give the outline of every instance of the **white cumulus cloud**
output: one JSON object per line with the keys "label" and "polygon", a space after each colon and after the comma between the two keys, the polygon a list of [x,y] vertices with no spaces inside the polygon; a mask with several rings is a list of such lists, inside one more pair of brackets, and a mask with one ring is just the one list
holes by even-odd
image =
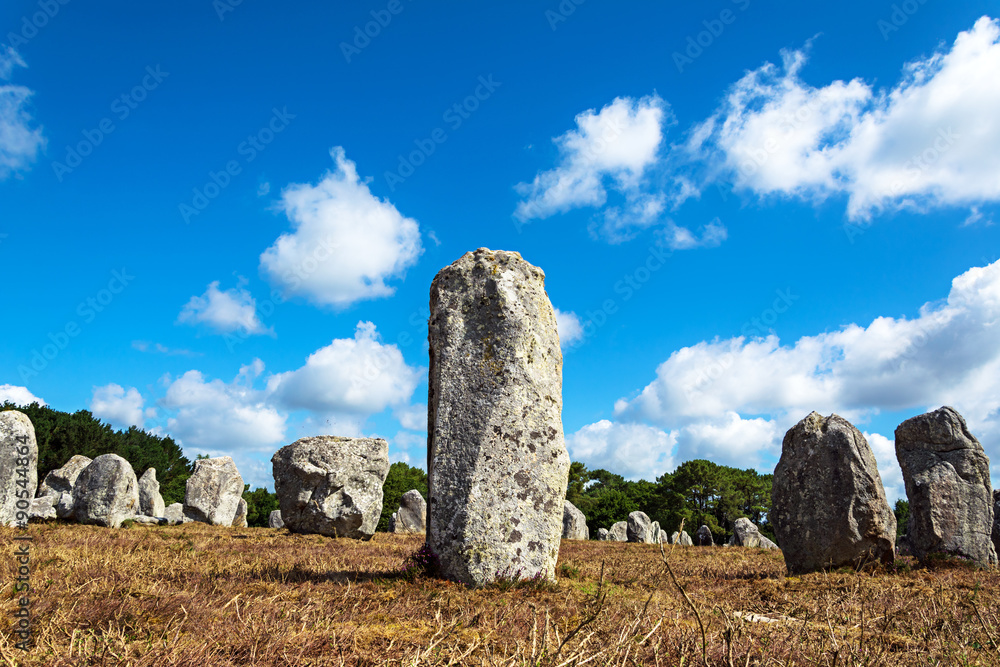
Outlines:
{"label": "white cumulus cloud", "polygon": [[591,469],[603,468],[630,479],[642,478],[652,480],[658,476],[673,469],[675,465],[673,451],[676,445],[676,436],[648,425],[635,423],[617,423],[607,420],[602,420],[582,428],[566,437],[567,448],[573,461],[581,461]]}
{"label": "white cumulus cloud", "polygon": [[229,333],[239,331],[248,334],[260,334],[271,333],[270,329],[264,327],[258,317],[255,300],[247,290],[241,287],[224,290],[219,289],[219,281],[214,281],[208,285],[204,294],[200,296],[193,296],[183,308],[178,317],[178,323],[194,325],[204,323],[219,333]]}
{"label": "white cumulus cloud", "polygon": [[584,332],[581,322],[578,316],[575,312],[569,311],[564,312],[557,308],[554,308],[561,347],[564,351],[572,346],[583,338]]}
{"label": "white cumulus cloud", "polygon": [[620,96],[598,111],[591,109],[576,115],[576,128],[554,139],[560,154],[559,163],[554,169],[538,173],[532,182],[518,184],[515,189],[523,197],[514,214],[520,220],[544,218],[582,206],[603,206],[607,199],[607,188],[633,195],[625,211],[616,208],[610,215],[615,219],[612,226],[623,227],[622,217],[639,218],[657,215],[662,207],[659,202],[638,196],[638,189],[648,168],[655,163],[664,135],[663,126],[670,116],[664,101],[654,94],[637,100]]}
{"label": "white cumulus cloud", "polygon": [[274,401],[290,409],[305,409],[317,412],[355,415],[359,414],[372,415],[387,408],[406,405],[423,375],[423,370],[409,366],[397,346],[382,343],[373,322],[358,322],[354,338],[333,340],[331,344],[312,353],[301,368],[271,376],[268,380],[268,389]]}
{"label": "white cumulus cloud", "polygon": [[8,384],[4,384],[0,386],[0,405],[6,402],[9,402],[19,406],[27,406],[36,403],[43,406],[47,403],[42,399],[36,396],[24,386],[19,386]]}
{"label": "white cumulus cloud", "polygon": [[144,410],[144,400],[139,391],[133,387],[126,389],[120,385],[113,383],[99,387],[94,387],[89,410],[97,417],[106,421],[119,428],[127,428],[134,425],[140,428],[144,427],[145,417],[154,414]]}
{"label": "white cumulus cloud", "polygon": [[950,49],[906,64],[899,82],[889,90],[875,90],[863,80],[835,81],[819,88],[806,84],[800,75],[807,59],[805,51],[784,51],[782,68],[768,63],[744,75],[729,91],[722,105],[710,118],[694,127],[686,148],[692,160],[707,162],[709,178],[732,178],[736,187],[762,195],[781,195],[820,200],[835,194],[847,195],[849,218],[867,220],[884,210],[960,207],[1000,200],[1000,74],[1000,22],[982,16],[970,30],[959,33]]}
{"label": "white cumulus cloud", "polygon": [[284,440],[287,417],[267,402],[267,392],[253,388],[253,382],[263,371],[263,362],[256,361],[241,368],[238,376],[229,384],[219,379],[209,380],[199,370],[191,370],[169,383],[162,405],[176,413],[167,420],[167,431],[185,446],[206,451],[230,454],[235,451],[248,450],[266,451]]}
{"label": "white cumulus cloud", "polygon": [[[33,119],[27,109],[27,104],[34,92],[23,86],[3,83],[0,87],[0,180],[27,169],[35,160],[39,151],[46,144],[41,128],[33,127]],[[9,81],[15,68],[27,66],[18,53],[9,47],[0,47],[0,80]]]}
{"label": "white cumulus cloud", "polygon": [[415,220],[405,217],[389,202],[376,197],[359,178],[355,164],[347,159],[342,148],[336,147],[330,152],[337,166],[316,184],[292,184],[282,192],[282,204],[293,230],[283,234],[260,257],[261,272],[289,296],[302,296],[320,305],[343,308],[358,301],[389,296],[395,291],[386,281],[402,277],[408,267],[414,265],[422,252],[419,226]]}

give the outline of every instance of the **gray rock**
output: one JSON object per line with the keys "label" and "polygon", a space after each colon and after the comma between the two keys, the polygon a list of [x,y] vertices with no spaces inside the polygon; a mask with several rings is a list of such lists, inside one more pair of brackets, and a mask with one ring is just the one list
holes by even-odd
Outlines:
{"label": "gray rock", "polygon": [[658,521],[652,521],[650,525],[650,537],[651,543],[657,543],[657,541],[661,532],[661,528]]}
{"label": "gray rock", "polygon": [[765,536],[760,534],[760,538],[759,548],[773,550],[780,550],[777,544],[772,541]]}
{"label": "gray rock", "polygon": [[194,473],[187,479],[183,513],[190,519],[212,525],[231,526],[236,515],[244,488],[244,483],[232,458],[228,456],[196,460]]}
{"label": "gray rock", "polygon": [[[629,514],[627,522],[627,541],[641,543],[653,543],[654,539],[652,523],[647,515],[640,511],[636,511]],[[658,531],[656,536],[658,537]]]}
{"label": "gray rock", "polygon": [[139,511],[138,481],[132,468],[128,461],[118,455],[109,453],[96,457],[77,477],[73,490],[74,505],[73,516],[78,523],[93,524],[115,528],[119,527],[123,520],[134,517]]}
{"label": "gray rock", "polygon": [[714,541],[712,533],[709,527],[703,524],[696,532],[694,539],[694,544],[698,546],[714,546]]}
{"label": "gray rock", "polygon": [[80,473],[91,463],[92,459],[81,455],[74,455],[69,461],[60,468],[50,471],[39,486],[38,491],[38,496],[52,495],[57,496],[63,493],[72,494],[73,488]]}
{"label": "gray rock", "polygon": [[984,566],[997,565],[997,553],[991,538],[994,516],[993,500],[989,472],[989,460],[978,440],[970,433],[962,416],[951,407],[943,407],[935,411],[906,420],[895,429],[896,454],[902,471],[910,510],[907,534],[910,547],[918,560],[923,561],[931,554],[937,553],[963,557]]}
{"label": "gray rock", "polygon": [[429,332],[429,434],[428,457],[429,498],[428,547],[439,556],[443,576],[472,585],[483,585],[501,578],[543,578],[554,582],[562,527],[563,506],[570,464],[562,427],[562,358],[554,310],[544,290],[544,273],[516,253],[479,248],[439,272],[431,285]]}
{"label": "gray rock", "polygon": [[381,514],[383,498],[382,487],[389,470],[388,443],[381,438],[351,438],[332,436],[320,436],[301,439],[278,450],[272,458],[273,473],[282,519],[286,527],[296,533],[313,533],[336,537],[368,539],[373,535]]}
{"label": "gray rock", "polygon": [[664,529],[660,529],[658,538],[660,543],[665,544],[669,544],[669,537]]}
{"label": "gray rock", "polygon": [[589,540],[589,528],[587,524],[585,515],[574,505],[568,501],[564,501],[563,525],[562,538],[573,540]]}
{"label": "gray rock", "polygon": [[627,524],[626,520],[613,524],[609,532],[611,541],[628,542]]}
{"label": "gray rock", "polygon": [[156,517],[145,515],[137,515],[130,518],[133,522],[142,525],[168,525],[168,520],[163,517]]}
{"label": "gray rock", "polygon": [[682,531],[679,533],[675,531],[670,538],[670,543],[673,544],[683,546],[693,546],[693,542],[687,531]]}
{"label": "gray rock", "polygon": [[597,541],[610,541],[610,531],[605,528],[599,528],[597,532]]}
{"label": "gray rock", "polygon": [[403,494],[397,512],[392,515],[393,519],[390,532],[402,534],[413,534],[424,533],[426,529],[426,523],[427,507],[426,502],[420,492],[414,489]]}
{"label": "gray rock", "polygon": [[798,574],[848,566],[856,568],[875,561],[890,565],[895,559],[896,518],[887,500],[873,453],[862,433],[846,420],[835,414],[825,417],[813,411],[786,432],[783,440],[782,453],[773,475],[771,523],[781,544],[788,574]]}
{"label": "gray rock", "polygon": [[35,498],[31,500],[31,505],[29,509],[29,521],[43,521],[57,519],[55,504],[58,498],[52,495],[48,495]]}
{"label": "gray rock", "polygon": [[728,543],[729,546],[755,547],[760,547],[762,538],[756,525],[751,522],[748,518],[742,517],[735,521],[733,529],[733,534]]}
{"label": "gray rock", "polygon": [[184,514],[184,507],[183,503],[173,503],[165,508],[164,513],[164,517],[167,521],[168,525],[178,525],[183,523],[192,522],[193,520]]}
{"label": "gray rock", "polygon": [[269,516],[269,528],[279,529],[284,527],[284,523],[282,519],[280,510],[273,510]]}
{"label": "gray rock", "polygon": [[165,504],[159,490],[160,486],[156,478],[156,472],[155,468],[149,468],[145,472],[139,479],[139,494],[140,510],[143,515],[154,517],[164,517]]}
{"label": "gray rock", "polygon": [[0,411],[0,526],[26,525],[31,503],[37,488],[37,473],[38,451],[34,428],[29,418],[21,412],[14,410]]}
{"label": "gray rock", "polygon": [[72,519],[73,517],[74,499],[72,493],[60,493],[56,498],[54,505],[58,519]]}
{"label": "gray rock", "polygon": [[233,527],[244,528],[248,527],[247,519],[248,507],[246,500],[241,497],[238,504],[237,511],[231,525]]}
{"label": "gray rock", "polygon": [[993,490],[994,514],[994,521],[992,529],[992,541],[996,551],[1000,556],[1000,490]]}

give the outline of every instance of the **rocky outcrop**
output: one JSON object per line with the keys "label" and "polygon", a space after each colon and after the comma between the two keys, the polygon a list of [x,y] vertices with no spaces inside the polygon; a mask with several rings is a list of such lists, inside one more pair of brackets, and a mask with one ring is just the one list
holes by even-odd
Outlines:
{"label": "rocky outcrop", "polygon": [[439,272],[431,285],[429,331],[429,422],[428,467],[429,489],[428,546],[439,557],[441,573],[447,578],[473,585],[484,585],[500,578],[542,578],[554,581],[562,527],[563,508],[570,464],[562,427],[562,358],[554,310],[544,290],[544,273],[515,253],[479,248]]}
{"label": "rocky outcrop", "polygon": [[21,412],[14,410],[0,411],[0,525],[9,526],[27,524],[31,503],[37,488],[37,473],[38,451],[34,428],[29,418]]}
{"label": "rocky outcrop", "polygon": [[138,481],[129,462],[116,454],[105,454],[97,457],[85,468],[80,472],[73,489],[73,516],[77,522],[115,528],[119,527],[124,520],[131,518],[139,513],[139,504]]}
{"label": "rocky outcrop", "polygon": [[156,472],[155,468],[149,468],[145,472],[139,479],[139,501],[141,514],[150,517],[164,517],[165,504],[159,490],[160,486],[156,478]]}
{"label": "rocky outcrop", "polygon": [[628,542],[628,524],[626,520],[613,524],[609,532],[609,538],[611,541]]}
{"label": "rocky outcrop", "polygon": [[697,546],[714,546],[714,541],[712,533],[710,529],[707,525],[702,525],[696,532],[693,542]]}
{"label": "rocky outcrop", "polygon": [[242,498],[240,498],[236,513],[231,526],[233,527],[244,528],[248,527],[247,519],[248,507],[246,500]]}
{"label": "rocky outcrop", "polygon": [[564,501],[563,526],[562,538],[572,540],[589,540],[589,528],[587,524],[585,515],[574,505],[568,501]]}
{"label": "rocky outcrop", "polygon": [[269,520],[268,524],[270,528],[278,529],[284,527],[284,523],[282,519],[280,510],[273,510],[269,516]]}
{"label": "rocky outcrop", "polygon": [[382,487],[389,470],[388,443],[381,438],[352,438],[332,436],[319,436],[301,439],[280,449],[272,458],[273,474],[282,519],[287,528],[296,533],[313,533],[334,537],[369,539],[374,533],[381,515],[383,499]]}
{"label": "rocky outcrop", "polygon": [[902,470],[910,511],[906,534],[913,553],[921,562],[934,553],[963,557],[984,566],[997,565],[997,553],[991,538],[994,514],[988,459],[981,444],[969,431],[964,419],[953,407],[943,407],[935,411],[906,420],[895,431],[896,455]]}
{"label": "rocky outcrop", "polygon": [[895,557],[896,520],[885,494],[874,455],[862,433],[846,420],[835,414],[825,417],[814,411],[787,431],[783,440],[781,456],[774,471],[770,520],[780,541],[788,573],[796,574],[848,566],[856,568],[875,562],[892,563]]}
{"label": "rocky outcrop", "polygon": [[[647,543],[654,543],[653,524],[647,514],[640,511],[630,512],[626,523],[627,527],[626,532],[628,542]],[[655,537],[658,537],[658,531]]]}
{"label": "rocky outcrop", "polygon": [[196,460],[194,472],[187,481],[183,512],[185,516],[195,521],[222,526],[231,526],[236,515],[244,488],[244,483],[232,458],[228,456]]}
{"label": "rocky outcrop", "polygon": [[390,532],[402,534],[411,534],[424,533],[426,529],[426,523],[427,507],[426,502],[420,492],[414,489],[406,492],[402,495],[399,509],[392,515]]}

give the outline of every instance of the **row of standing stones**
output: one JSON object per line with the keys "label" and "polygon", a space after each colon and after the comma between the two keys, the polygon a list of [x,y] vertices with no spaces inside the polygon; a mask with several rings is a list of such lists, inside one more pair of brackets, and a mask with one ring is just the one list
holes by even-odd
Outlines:
{"label": "row of standing stones", "polygon": [[[569,467],[561,420],[561,355],[554,311],[544,289],[544,273],[514,253],[480,248],[440,271],[431,284],[429,321],[428,500],[415,491],[406,492],[389,528],[396,533],[426,533],[426,545],[437,557],[440,575],[475,586],[502,578],[553,578],[560,539],[590,539],[585,516],[565,498]],[[771,518],[789,574],[894,560],[896,523],[885,496],[873,454],[862,434],[843,418],[812,413],[787,432],[774,476]],[[994,566],[1000,546],[1000,494],[990,492],[989,460],[957,411],[947,407],[903,422],[896,431],[896,450],[911,507],[906,545],[920,561],[940,552]],[[243,481],[230,457],[198,460],[184,501],[163,509],[153,469],[137,480],[126,460],[109,453],[92,460],[79,456],[47,476],[40,489],[37,512],[117,527],[126,518],[172,523],[202,521],[218,525],[246,525]],[[364,539],[372,537],[382,509],[382,488],[389,469],[388,444],[384,439],[323,436],[301,439],[273,454],[272,465],[280,510],[271,514],[270,525],[298,532]],[[30,422],[22,413],[0,413],[0,522],[13,523],[16,473],[12,442],[30,432],[33,471],[38,458]],[[598,531],[598,540],[712,546],[712,531],[701,525],[693,539],[683,530],[670,536],[643,512],[634,512],[625,520]],[[729,545],[778,549],[746,518],[736,520]]]}

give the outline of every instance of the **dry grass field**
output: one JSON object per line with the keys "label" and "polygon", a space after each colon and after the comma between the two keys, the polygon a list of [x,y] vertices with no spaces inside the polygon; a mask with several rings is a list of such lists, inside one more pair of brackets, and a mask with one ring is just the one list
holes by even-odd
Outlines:
{"label": "dry grass field", "polygon": [[403,561],[421,546],[420,538],[379,534],[370,542],[295,535],[283,530],[215,528],[200,524],[109,530],[85,525],[32,525],[31,606],[34,647],[26,653],[15,648],[12,633],[15,529],[0,529],[7,555],[2,562],[4,592],[0,624],[0,660],[9,665],[530,665],[543,666],[610,665],[1000,665],[1000,573],[945,561],[928,570],[905,562],[892,572],[842,572],[786,578],[781,555],[753,549],[679,547],[665,550],[676,584],[655,545],[563,541],[556,584],[503,584],[479,590],[429,578],[401,575]]}

